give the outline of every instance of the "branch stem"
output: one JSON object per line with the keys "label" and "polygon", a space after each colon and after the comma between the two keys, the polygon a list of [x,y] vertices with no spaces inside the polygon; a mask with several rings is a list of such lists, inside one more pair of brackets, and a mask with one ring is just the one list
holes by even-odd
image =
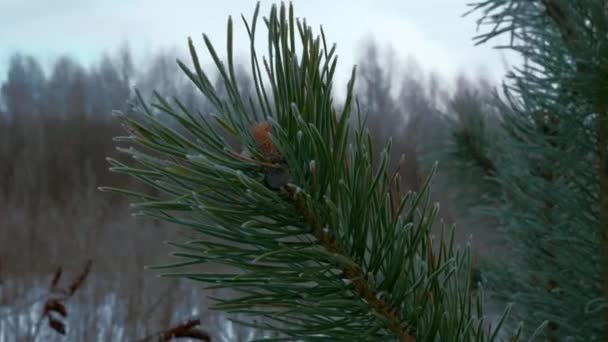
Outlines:
{"label": "branch stem", "polygon": [[[367,280],[360,267],[354,266],[345,266],[342,270],[342,277],[352,282],[355,291],[360,298],[364,300],[379,314],[387,320],[389,330],[398,338],[400,342],[415,342],[416,339],[408,324],[401,319],[395,309],[391,308],[386,302],[378,297],[378,293]],[[298,214],[303,217],[305,223],[311,227],[314,235],[323,247],[330,252],[341,256],[350,260],[350,257],[334,236],[323,230],[324,225],[310,211],[302,197],[296,196],[295,192],[290,187],[285,187],[288,197],[289,202],[294,206]],[[351,265],[357,265],[353,260]]]}
{"label": "branch stem", "polygon": [[[605,299],[608,299],[608,162],[607,158],[608,136],[608,109],[604,103],[598,106],[597,144],[598,154],[599,189],[600,211],[599,234],[600,238],[602,293]],[[607,329],[604,336],[608,337],[608,308],[604,312],[604,318]]]}

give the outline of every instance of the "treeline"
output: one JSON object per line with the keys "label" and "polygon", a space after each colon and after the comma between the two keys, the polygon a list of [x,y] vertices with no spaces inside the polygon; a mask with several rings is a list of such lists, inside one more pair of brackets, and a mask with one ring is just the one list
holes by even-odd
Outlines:
{"label": "treeline", "polygon": [[124,180],[107,172],[105,157],[114,154],[111,138],[123,132],[111,116],[112,110],[124,110],[134,95],[135,87],[148,96],[155,90],[167,95],[178,95],[187,106],[205,110],[206,103],[196,96],[195,90],[176,66],[175,55],[160,53],[153,57],[145,67],[140,67],[134,62],[129,50],[123,49],[114,56],[104,55],[96,64],[86,67],[68,56],[58,58],[48,69],[35,57],[16,53],[10,59],[4,81],[0,86],[0,200],[36,205],[49,199],[55,202],[60,202],[73,195],[73,191],[81,191],[97,184],[119,184]]}
{"label": "treeline", "polygon": [[[175,63],[176,57],[188,62],[188,57],[165,52],[158,53],[145,63],[136,62],[127,48],[123,48],[113,55],[106,55],[90,66],[84,66],[68,56],[58,58],[49,68],[33,56],[15,54],[10,59],[4,81],[0,86],[0,194],[2,198],[33,204],[46,197],[58,201],[87,185],[110,184],[119,185],[126,180],[107,173],[106,156],[114,154],[111,138],[122,133],[121,129],[111,117],[112,110],[125,110],[132,99],[136,87],[146,98],[156,91],[167,97],[176,96],[187,107],[208,115],[213,110]],[[368,115],[368,125],[378,143],[393,138],[393,159],[396,163],[404,153],[407,166],[401,168],[406,188],[416,190],[428,169],[427,152],[450,119],[457,118],[456,112],[465,112],[490,100],[489,84],[481,79],[469,80],[464,77],[446,79],[435,73],[425,71],[412,59],[403,63],[388,49],[381,49],[374,41],[368,41],[358,57],[357,91],[363,113]],[[239,81],[240,87],[246,91],[251,89],[251,81],[244,75]],[[240,67],[236,74],[246,74],[247,67]],[[215,81],[216,87],[221,87],[219,77]]]}
{"label": "treeline", "polygon": [[[114,56],[105,55],[96,64],[86,67],[69,56],[60,57],[52,65],[47,73],[39,60],[32,56],[16,53],[10,59],[5,80],[1,86],[1,98],[0,102],[5,118],[22,119],[63,119],[81,116],[91,119],[107,119],[112,111],[123,109],[132,92],[134,85],[143,90],[156,89],[164,93],[189,94],[193,91],[175,66],[175,56],[164,53],[158,53],[145,68],[137,68],[128,49],[123,49]],[[190,101],[190,97],[186,95],[185,100]]]}

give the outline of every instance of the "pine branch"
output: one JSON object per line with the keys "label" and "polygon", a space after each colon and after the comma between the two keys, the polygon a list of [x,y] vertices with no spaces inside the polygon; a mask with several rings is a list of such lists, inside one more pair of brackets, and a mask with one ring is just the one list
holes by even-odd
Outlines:
{"label": "pine branch", "polygon": [[481,149],[473,132],[469,129],[465,127],[462,131],[457,133],[464,147],[468,152],[471,157],[472,161],[482,170],[485,175],[489,177],[493,176],[497,172],[495,164]]}
{"label": "pine branch", "polygon": [[[598,236],[600,236],[600,250],[602,269],[601,273],[602,285],[602,291],[604,298],[608,300],[608,161],[606,151],[608,147],[608,110],[606,106],[604,97],[595,100],[595,105],[598,117],[597,132],[597,148],[599,168],[598,167],[599,183],[599,219]],[[562,39],[574,56],[576,56],[576,42],[579,37],[577,37],[568,17],[560,5],[553,0],[542,0],[548,15],[554,22],[560,32]],[[577,60],[576,63],[577,71],[581,78],[586,77],[590,69],[584,62]],[[604,310],[605,329],[604,336],[608,337],[608,306]],[[571,90],[575,96],[579,96],[580,94],[575,87]]]}
{"label": "pine branch", "polygon": [[[127,174],[162,192],[158,197],[107,187],[101,190],[116,191],[142,199],[132,204],[135,214],[164,220],[194,231],[200,238],[184,243],[173,243],[179,263],[157,267],[168,270],[205,264],[226,266],[222,272],[177,271],[163,276],[189,279],[237,292],[236,298],[215,298],[215,310],[248,314],[253,320],[239,323],[275,331],[292,340],[373,341],[385,339],[404,341],[495,341],[503,321],[488,332],[485,328],[480,292],[471,292],[469,250],[455,250],[452,237],[441,233],[435,243],[431,230],[439,209],[429,204],[430,175],[419,193],[402,194],[393,187],[401,181],[388,171],[391,144],[387,145],[377,157],[353,96],[355,69],[347,88],[347,96],[340,112],[335,109],[332,93],[333,77],[336,67],[335,46],[328,47],[324,34],[315,37],[305,21],[295,20],[292,6],[273,6],[267,19],[268,53],[262,57],[254,50],[259,4],[250,23],[243,19],[251,44],[251,72],[256,92],[247,99],[237,86],[232,49],[232,19],[228,19],[227,62],[223,62],[207,35],[202,38],[221,78],[225,93],[221,97],[201,65],[194,44],[189,40],[192,68],[178,60],[181,68],[216,109],[213,125],[208,115],[194,115],[176,99],[173,104],[158,94],[152,107],[140,98],[135,112],[116,113],[130,135],[116,139],[131,146],[118,149],[133,159],[133,166],[110,158],[111,171]],[[175,130],[158,117],[169,116],[180,128]]]}
{"label": "pine branch", "polygon": [[[476,37],[479,44],[508,33],[512,40],[505,47],[520,53],[526,60],[525,66],[510,73],[511,86],[506,87],[506,103],[503,118],[507,143],[510,147],[503,156],[498,156],[496,182],[501,184],[503,203],[486,210],[499,220],[511,249],[512,276],[502,277],[506,267],[497,267],[493,281],[502,298],[515,300],[521,318],[533,324],[525,329],[525,335],[534,335],[535,316],[549,321],[546,339],[557,340],[566,337],[578,341],[587,341],[606,336],[607,314],[600,317],[594,313],[606,311],[608,298],[607,255],[606,225],[604,172],[602,163],[608,142],[604,136],[607,129],[604,122],[607,54],[605,49],[607,38],[606,5],[604,0],[579,2],[556,0],[524,1],[487,0],[475,5],[475,9],[483,11],[479,25],[491,25],[489,31]],[[512,283],[505,283],[510,279],[517,279]]]}
{"label": "pine branch", "polygon": [[504,133],[497,116],[490,112],[491,106],[496,100],[488,94],[482,95],[480,91],[463,84],[450,102],[449,113],[443,116],[446,123],[443,134],[438,134],[430,146],[425,148],[425,160],[439,160],[442,168],[441,175],[443,181],[442,185],[450,190],[448,194],[454,201],[456,210],[463,212],[473,211],[481,207],[481,201],[485,205],[497,202],[500,189],[494,181],[501,168],[496,164],[504,150],[500,143]]}
{"label": "pine branch", "polygon": [[571,43],[575,38],[575,31],[570,23],[565,11],[556,0],[541,0],[544,6],[548,17],[552,19],[559,30],[561,35],[564,42]]}

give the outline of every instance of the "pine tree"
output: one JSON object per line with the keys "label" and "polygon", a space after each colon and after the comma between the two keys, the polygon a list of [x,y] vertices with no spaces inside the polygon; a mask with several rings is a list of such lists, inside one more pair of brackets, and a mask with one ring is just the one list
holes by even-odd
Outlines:
{"label": "pine tree", "polygon": [[[464,172],[472,176],[453,182],[462,197],[478,203],[467,213],[480,219],[497,224],[507,253],[498,260],[489,260],[481,271],[487,288],[500,300],[514,302],[514,316],[524,321],[523,336],[530,336],[543,321],[548,322],[538,338],[553,341],[606,341],[608,336],[608,162],[606,153],[608,138],[608,3],[604,0],[573,1],[569,0],[488,0],[474,5],[474,10],[482,13],[479,23],[492,28],[476,37],[478,43],[485,43],[500,36],[509,35],[509,43],[499,48],[508,48],[522,56],[525,63],[510,73],[502,94],[496,94],[492,109],[466,111],[461,109],[451,133],[440,148],[442,170]],[[482,103],[474,101],[480,109]]]}
{"label": "pine tree", "polygon": [[[130,146],[118,149],[134,159],[130,164],[109,158],[112,171],[125,173],[157,190],[157,195],[107,187],[101,189],[131,195],[135,214],[170,222],[193,232],[197,239],[173,244],[178,262],[158,268],[170,270],[163,276],[185,278],[237,292],[237,297],[215,298],[215,310],[248,314],[252,319],[240,323],[280,333],[286,340],[363,341],[491,341],[497,338],[501,322],[493,330],[484,325],[482,294],[473,292],[470,282],[470,259],[468,249],[456,250],[452,235],[442,233],[435,242],[431,228],[438,214],[438,205],[429,204],[430,176],[418,194],[401,190],[397,170],[389,170],[390,141],[380,155],[376,155],[353,93],[355,68],[347,88],[347,96],[339,112],[333,104],[332,89],[337,60],[335,46],[328,46],[323,31],[316,37],[305,21],[295,20],[292,6],[273,7],[265,21],[269,48],[264,58],[255,51],[259,4],[250,23],[242,18],[250,39],[251,75],[255,88],[253,96],[246,98],[237,86],[233,55],[233,24],[228,18],[226,60],[221,59],[208,37],[203,35],[205,45],[224,83],[223,98],[200,63],[192,41],[188,41],[193,66],[178,61],[179,66],[216,110],[214,117],[189,110],[176,98],[169,100],[157,94],[152,106],[142,99],[127,113],[117,113],[129,135],[116,140]],[[195,267],[208,264],[223,265],[223,271],[200,272]],[[158,119],[161,114],[172,118],[177,128]]]}

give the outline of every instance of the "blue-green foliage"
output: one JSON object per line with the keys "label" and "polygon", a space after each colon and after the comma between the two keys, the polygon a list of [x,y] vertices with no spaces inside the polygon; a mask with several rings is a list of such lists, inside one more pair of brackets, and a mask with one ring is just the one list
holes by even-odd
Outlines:
{"label": "blue-green foliage", "polygon": [[[600,121],[607,115],[608,84],[608,9],[604,0],[575,1],[551,0],[536,1],[490,0],[473,5],[483,15],[478,24],[491,28],[476,38],[478,43],[484,43],[498,36],[509,35],[511,39],[507,46],[501,46],[519,52],[526,62],[510,74],[503,99],[496,98],[494,107],[501,115],[490,118],[497,124],[490,127],[478,124],[487,120],[487,113],[471,112],[464,114],[474,116],[476,121],[455,125],[448,149],[443,149],[442,170],[450,170],[457,166],[468,165],[467,172],[478,175],[477,179],[459,186],[485,189],[488,198],[476,196],[478,211],[489,222],[496,222],[505,241],[506,255],[488,262],[482,271],[487,285],[498,299],[515,303],[513,311],[518,319],[524,321],[523,336],[530,336],[544,320],[548,323],[539,339],[573,341],[597,341],[606,339],[606,318],[602,314],[607,302],[601,290],[607,274],[602,268],[602,252],[607,246],[601,243],[601,235],[607,232],[606,220],[602,220],[601,200],[607,196],[606,189],[600,191],[600,176],[608,176],[597,167],[606,161],[605,156],[608,127]],[[470,144],[471,140],[482,145]]]}

